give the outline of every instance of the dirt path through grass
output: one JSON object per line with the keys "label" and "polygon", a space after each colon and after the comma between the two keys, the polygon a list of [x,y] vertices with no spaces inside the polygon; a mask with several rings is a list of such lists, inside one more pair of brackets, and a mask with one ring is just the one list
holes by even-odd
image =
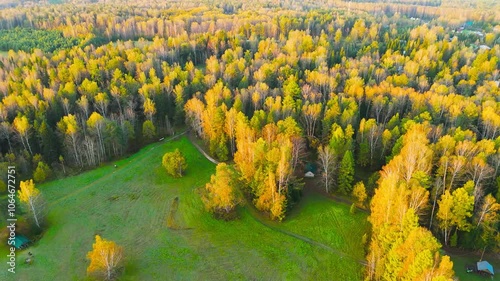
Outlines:
{"label": "dirt path through grass", "polygon": [[[320,242],[316,241],[309,237],[303,236],[299,234],[276,227],[261,219],[249,202],[245,202],[248,207],[244,208],[244,210],[249,213],[252,218],[259,223],[264,226],[272,230],[283,234],[300,240],[317,247],[322,248],[335,254],[343,258],[350,259],[364,266],[368,265],[365,260],[360,260],[345,253],[340,251]],[[192,140],[192,136],[189,135],[188,140],[196,147],[198,151],[202,154],[211,162],[217,165],[219,162],[211,157],[197,144]]]}
{"label": "dirt path through grass", "polygon": [[209,155],[193,140],[194,136],[193,135],[189,133],[188,136],[188,138],[190,141],[205,158],[211,162],[216,165],[220,163],[220,162],[216,160]]}
{"label": "dirt path through grass", "polygon": [[345,253],[340,251],[320,242],[314,240],[314,239],[289,231],[276,227],[270,224],[259,218],[259,215],[255,213],[258,212],[250,206],[244,209],[247,211],[253,219],[262,225],[272,230],[289,236],[303,241],[311,245],[324,249],[333,253],[341,257],[341,258],[345,258],[350,259],[364,266],[368,265],[365,260],[360,260]]}

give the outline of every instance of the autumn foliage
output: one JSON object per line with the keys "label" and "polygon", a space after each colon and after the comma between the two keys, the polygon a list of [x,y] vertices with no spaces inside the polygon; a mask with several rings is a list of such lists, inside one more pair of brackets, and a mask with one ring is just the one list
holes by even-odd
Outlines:
{"label": "autumn foliage", "polygon": [[101,277],[106,280],[111,280],[115,279],[120,268],[123,262],[123,249],[114,242],[102,238],[98,235],[95,236],[95,242],[92,247],[92,251],[88,252],[87,257],[91,262],[87,268],[87,273],[91,275],[96,275]]}
{"label": "autumn foliage", "polygon": [[375,280],[424,280],[438,278],[445,280],[453,280],[452,263],[448,256],[442,256],[438,251],[441,245],[428,229],[418,225],[419,216],[428,203],[428,194],[416,177],[421,173],[427,174],[431,167],[432,153],[428,146],[428,140],[426,136],[427,126],[420,124],[414,124],[404,136],[401,151],[382,170],[377,189],[371,203],[371,212],[369,220],[372,225],[372,236],[367,257],[369,265],[367,270],[369,278]]}
{"label": "autumn foliage", "polygon": [[203,199],[206,208],[218,217],[225,218],[230,218],[231,213],[234,212],[235,208],[239,203],[241,199],[240,198],[237,182],[236,174],[231,167],[224,163],[221,163],[217,165],[215,174],[211,176],[210,182],[205,185],[206,193]]}
{"label": "autumn foliage", "polygon": [[[220,3],[209,1],[171,1],[136,6],[124,0],[118,4],[42,6],[36,8],[20,7],[0,11],[0,25],[6,28],[0,35],[19,31],[15,38],[24,38],[28,30],[37,36],[52,34],[62,42],[41,42],[38,50],[28,46],[0,55],[0,167],[16,164],[23,174],[40,182],[47,179],[49,168],[56,174],[61,166],[64,174],[96,166],[136,150],[143,144],[173,133],[174,128],[187,127],[204,142],[209,154],[220,161],[234,161],[231,178],[237,178],[238,187],[221,170],[206,187],[208,209],[219,213],[234,209],[233,190],[241,190],[258,209],[276,220],[284,220],[287,212],[299,199],[305,161],[318,161],[317,183],[326,193],[352,194],[359,206],[370,201],[372,232],[369,248],[367,278],[375,280],[450,279],[450,259],[439,254],[439,242],[449,246],[453,236],[460,247],[499,251],[500,152],[499,57],[500,17],[498,1],[470,6],[470,0],[444,1],[431,0],[365,1],[264,1]],[[161,160],[167,172],[177,177],[183,176],[187,164],[178,151]],[[352,183],[367,174],[374,174],[364,187]],[[41,161],[33,161],[39,153]]]}
{"label": "autumn foliage", "polygon": [[173,152],[171,152],[165,153],[162,159],[162,164],[165,169],[166,169],[167,173],[174,177],[182,177],[184,172],[187,168],[187,163],[185,159],[183,154],[178,150],[180,149],[177,149]]}
{"label": "autumn foliage", "polygon": [[45,202],[39,190],[35,186],[34,180],[29,180],[27,181],[21,181],[19,186],[18,195],[20,202],[24,203],[38,228],[41,228],[42,224],[43,224],[45,207]]}

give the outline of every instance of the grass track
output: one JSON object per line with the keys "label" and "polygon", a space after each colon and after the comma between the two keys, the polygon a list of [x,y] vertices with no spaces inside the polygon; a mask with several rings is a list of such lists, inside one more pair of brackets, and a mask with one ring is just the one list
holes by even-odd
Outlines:
{"label": "grass track", "polygon": [[[365,214],[350,215],[348,206],[335,203],[318,195],[308,195],[284,223],[276,223],[263,220],[273,228],[267,227],[254,217],[248,208],[240,208],[240,219],[231,222],[217,221],[205,212],[196,189],[207,182],[216,167],[201,155],[185,136],[178,140],[150,145],[134,155],[117,162],[118,168],[109,165],[72,177],[47,183],[39,187],[49,202],[50,208],[49,220],[51,225],[41,240],[29,250],[35,254],[35,264],[28,266],[19,264],[15,280],[33,280],[34,275],[39,280],[85,280],[86,254],[91,248],[95,233],[115,241],[124,247],[126,255],[123,280],[361,280],[363,267],[351,258],[342,257],[339,253],[346,251],[356,259],[363,259],[363,251],[360,240],[367,227]],[[186,156],[189,166],[185,178],[175,179],[167,176],[160,164],[162,155],[178,147]],[[171,230],[166,227],[166,221],[174,197],[179,197],[177,222],[183,230]],[[0,271],[0,280],[6,280],[6,271]],[[20,261],[26,257],[26,252],[19,252]]]}

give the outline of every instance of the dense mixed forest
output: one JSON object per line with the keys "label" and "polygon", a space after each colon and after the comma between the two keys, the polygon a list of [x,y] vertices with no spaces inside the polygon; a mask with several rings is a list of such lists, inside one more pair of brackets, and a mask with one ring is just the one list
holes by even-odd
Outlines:
{"label": "dense mixed forest", "polygon": [[1,30],[0,35],[0,50],[5,52],[11,50],[17,51],[20,50],[27,52],[31,52],[36,48],[48,53],[63,49],[68,49],[78,44],[78,39],[74,38],[65,38],[60,31],[52,30],[39,30],[27,28],[20,28],[18,27],[13,29]]}
{"label": "dense mixed forest", "polygon": [[[188,128],[203,141],[211,157],[233,164],[238,187],[259,210],[276,220],[286,219],[287,213],[300,199],[307,163],[317,163],[321,187],[325,192],[360,198],[358,206],[370,208],[371,229],[367,245],[366,278],[372,280],[452,280],[453,274],[450,259],[439,251],[442,245],[500,253],[500,10],[465,6],[461,13],[450,13],[452,1],[402,1],[391,4],[375,1],[326,1],[322,7],[315,1],[256,1],[250,5],[240,2],[167,1],[161,4],[105,3],[25,7],[0,10],[0,47],[4,52],[0,58],[0,193],[5,191],[7,165],[15,163],[23,179],[33,178],[38,182],[91,168],[135,151],[143,145]],[[488,7],[495,3],[486,1],[480,5]],[[213,210],[230,211],[221,205]]]}

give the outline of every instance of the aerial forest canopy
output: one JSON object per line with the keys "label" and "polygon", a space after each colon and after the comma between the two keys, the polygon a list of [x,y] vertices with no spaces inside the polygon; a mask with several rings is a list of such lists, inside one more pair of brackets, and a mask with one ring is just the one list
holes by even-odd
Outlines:
{"label": "aerial forest canopy", "polygon": [[[73,4],[29,6],[0,10],[0,50],[14,49],[0,54],[0,186],[5,182],[9,163],[15,163],[22,179],[62,176],[61,172],[50,175],[50,170],[76,173],[135,151],[142,146],[186,128],[203,140],[209,154],[218,161],[234,161],[234,170],[220,170],[235,177],[242,191],[259,210],[276,220],[282,220],[300,199],[306,162],[316,162],[325,193],[361,194],[360,207],[368,196],[372,229],[367,243],[366,276],[371,280],[452,280],[453,272],[450,257],[440,254],[441,245],[499,252],[500,177],[500,7],[493,1],[398,1],[394,4],[378,1],[340,1],[331,1],[214,1],[167,1],[161,4],[147,4],[140,1],[122,1],[87,4],[75,0]],[[213,177],[210,189],[225,178]],[[226,211],[234,208],[232,201],[228,208],[210,207]]]}
{"label": "aerial forest canopy", "polygon": [[48,53],[50,53],[62,49],[68,49],[78,44],[78,40],[75,38],[67,38],[63,37],[62,32],[54,30],[39,30],[28,28],[21,28],[17,27],[13,29],[5,29],[0,31],[0,51],[7,51],[12,50],[16,51],[21,50],[27,52],[31,52],[36,48]]}

